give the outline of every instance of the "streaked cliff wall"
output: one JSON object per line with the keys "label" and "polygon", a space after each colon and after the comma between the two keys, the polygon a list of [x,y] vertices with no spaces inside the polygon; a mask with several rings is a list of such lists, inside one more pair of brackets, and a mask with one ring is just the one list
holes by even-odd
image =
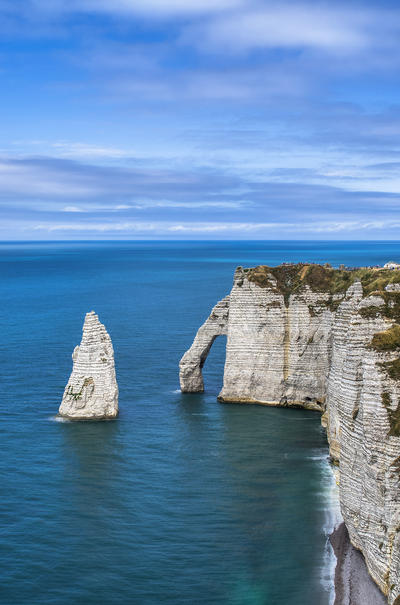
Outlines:
{"label": "streaked cliff wall", "polygon": [[73,361],[73,369],[65,389],[59,411],[60,416],[73,420],[95,420],[116,418],[118,411],[118,389],[115,372],[114,353],[111,339],[104,325],[100,323],[98,316],[93,311],[86,314],[83,329],[82,339],[80,345],[75,347],[72,357]]}
{"label": "streaked cliff wall", "polygon": [[352,271],[338,271],[317,265],[288,265],[275,268],[236,269],[232,293],[215,307],[210,317],[200,329],[192,347],[181,360],[181,388],[186,391],[203,391],[201,369],[213,341],[218,334],[227,334],[226,357],[223,386],[219,399],[224,402],[255,403],[267,405],[300,406],[321,411],[327,431],[332,459],[339,464],[341,509],[353,545],[363,552],[370,574],[387,597],[389,605],[400,604],[400,326],[400,272],[362,270]]}

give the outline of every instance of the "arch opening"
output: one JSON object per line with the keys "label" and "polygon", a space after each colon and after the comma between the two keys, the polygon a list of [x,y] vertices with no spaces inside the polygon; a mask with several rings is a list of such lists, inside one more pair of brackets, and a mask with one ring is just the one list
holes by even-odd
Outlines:
{"label": "arch opening", "polygon": [[218,303],[212,310],[211,314],[205,322],[199,329],[191,347],[183,356],[180,363],[180,384],[182,392],[204,392],[204,383],[202,370],[215,339],[219,336],[227,334],[228,319],[229,311],[229,296]]}

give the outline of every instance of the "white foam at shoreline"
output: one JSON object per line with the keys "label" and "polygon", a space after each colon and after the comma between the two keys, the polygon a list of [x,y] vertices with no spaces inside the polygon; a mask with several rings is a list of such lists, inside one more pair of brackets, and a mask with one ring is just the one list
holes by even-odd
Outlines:
{"label": "white foam at shoreline", "polygon": [[58,415],[54,416],[52,416],[47,419],[52,422],[55,422],[66,423],[71,421]]}
{"label": "white foam at shoreline", "polygon": [[334,605],[335,595],[335,573],[337,561],[331,544],[329,538],[336,527],[343,522],[343,520],[340,509],[339,490],[335,477],[330,465],[325,462],[323,463],[324,471],[324,476],[323,480],[326,485],[326,489],[325,494],[326,498],[325,519],[323,530],[326,540],[324,555],[324,563],[321,570],[321,583],[325,590],[330,593],[330,605]]}

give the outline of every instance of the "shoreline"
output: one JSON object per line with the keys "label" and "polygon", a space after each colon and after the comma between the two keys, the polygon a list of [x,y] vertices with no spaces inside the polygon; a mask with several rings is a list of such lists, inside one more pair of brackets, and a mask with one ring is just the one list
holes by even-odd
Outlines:
{"label": "shoreline", "polygon": [[333,532],[329,538],[337,561],[335,571],[335,578],[334,582],[335,594],[334,605],[387,605],[387,599],[370,576],[362,553],[351,544],[348,532],[343,521]]}

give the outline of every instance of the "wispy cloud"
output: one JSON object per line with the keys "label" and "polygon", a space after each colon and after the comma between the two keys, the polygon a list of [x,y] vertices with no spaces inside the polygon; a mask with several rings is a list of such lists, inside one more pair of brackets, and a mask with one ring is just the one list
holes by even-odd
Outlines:
{"label": "wispy cloud", "polygon": [[174,224],[159,222],[133,222],[101,223],[93,222],[89,223],[57,224],[38,224],[30,228],[35,231],[80,233],[79,232],[96,233],[153,234],[158,236],[178,234],[183,235],[194,234],[207,235],[205,234],[227,235],[234,234],[246,238],[249,234],[274,236],[278,236],[283,233],[295,235],[308,234],[339,234],[344,232],[351,233],[392,230],[400,228],[400,220],[379,220],[375,221],[351,221],[327,222],[287,223],[283,222],[255,223],[183,223]]}
{"label": "wispy cloud", "polygon": [[74,213],[78,213],[85,212],[85,210],[79,207],[75,206],[67,206],[63,208],[62,209],[63,212]]}
{"label": "wispy cloud", "polygon": [[13,43],[5,45],[0,59],[3,100],[2,156],[0,160],[0,207],[3,238],[11,230],[35,235],[56,234],[72,237],[125,235],[135,237],[197,237],[294,236],[301,233],[374,236],[395,233],[400,202],[400,180],[398,173],[400,118],[398,71],[400,64],[400,9],[393,1],[337,2],[246,0],[71,0],[3,0],[0,4],[0,35]]}
{"label": "wispy cloud", "polygon": [[182,201],[182,202],[170,200],[147,200],[133,204],[129,206],[123,206],[123,208],[132,208],[140,210],[143,210],[151,208],[177,208],[188,209],[193,208],[197,209],[206,208],[213,208],[232,209],[230,210],[247,208],[251,203],[245,200],[231,201],[216,200],[202,201]]}
{"label": "wispy cloud", "polygon": [[325,6],[315,3],[295,3],[291,2],[247,8],[229,15],[218,17],[205,23],[188,28],[182,40],[188,43],[195,39],[200,48],[209,53],[210,49],[224,52],[228,49],[232,51],[243,51],[261,48],[309,48],[340,51],[364,49],[369,43],[371,38],[370,29],[377,17],[377,11],[366,8],[362,11],[342,6]]}
{"label": "wispy cloud", "polygon": [[48,148],[52,149],[58,157],[77,158],[91,158],[89,159],[105,158],[110,159],[131,157],[134,156],[134,152],[113,147],[95,145],[86,143],[74,142],[61,141],[57,142],[50,142],[47,144]]}
{"label": "wispy cloud", "polygon": [[[400,184],[396,172],[366,163],[357,167],[327,165],[318,169],[289,167],[249,173],[247,165],[242,172],[236,165],[231,169],[193,165],[185,168],[160,168],[152,162],[141,161],[136,165],[99,165],[92,163],[42,157],[38,158],[3,158],[0,162],[0,202],[39,211],[85,212],[94,214],[111,212],[159,215],[166,219],[171,212],[201,215],[202,210],[219,215],[233,210],[239,222],[243,214],[258,216],[261,222],[267,216],[304,214],[308,216],[316,211],[345,213],[354,212],[362,214],[369,213],[379,204],[380,213],[394,212],[399,206]],[[300,198],[302,207],[295,207]]]}
{"label": "wispy cloud", "polygon": [[181,202],[169,200],[145,200],[138,203],[110,205],[105,204],[99,205],[92,203],[86,206],[66,206],[61,209],[62,212],[83,213],[91,212],[94,213],[117,212],[135,210],[164,209],[183,209],[187,210],[196,209],[223,209],[238,210],[248,208],[251,203],[243,201],[193,201]]}
{"label": "wispy cloud", "polygon": [[95,12],[104,12],[108,14],[131,15],[144,15],[153,18],[177,16],[200,15],[215,13],[230,9],[234,9],[243,4],[244,0],[134,0],[73,0],[74,1],[62,4],[70,9],[80,11],[85,10]]}

